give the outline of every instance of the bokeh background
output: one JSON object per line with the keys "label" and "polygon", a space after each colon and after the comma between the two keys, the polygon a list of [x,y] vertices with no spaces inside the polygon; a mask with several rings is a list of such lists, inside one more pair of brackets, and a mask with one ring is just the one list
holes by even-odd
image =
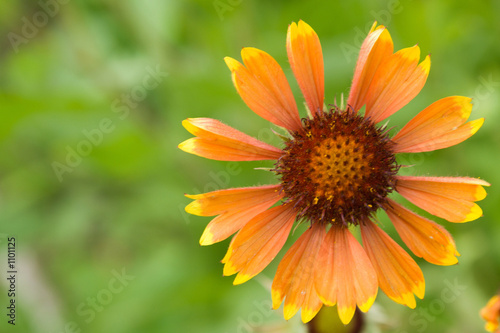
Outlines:
{"label": "bokeh background", "polygon": [[[0,160],[0,331],[54,333],[85,332],[304,332],[297,317],[285,323],[281,310],[271,312],[269,288],[278,259],[257,278],[235,288],[230,277],[223,277],[221,261],[229,241],[204,248],[197,243],[209,218],[190,216],[183,211],[189,200],[182,194],[276,182],[274,174],[253,168],[272,166],[270,162],[232,163],[212,161],[181,152],[176,146],[191,135],[180,126],[186,117],[213,117],[269,143],[280,145],[269,123],[250,112],[235,91],[222,57],[229,55],[238,59],[241,47],[254,46],[271,53],[285,69],[300,106],[303,102],[286,60],[285,40],[288,23],[302,19],[309,23],[320,36],[324,54],[327,104],[348,91],[359,47],[374,19],[389,27],[396,49],[419,44],[423,55],[432,53],[431,73],[421,94],[388,122],[397,130],[427,105],[445,96],[462,95],[473,97],[474,107],[471,119],[486,117],[485,125],[474,137],[457,146],[434,152],[402,157],[402,161],[415,166],[404,172],[419,175],[463,176],[480,177],[494,184],[481,204],[485,216],[472,223],[454,224],[439,220],[454,235],[461,257],[458,265],[440,268],[418,259],[427,281],[426,295],[413,310],[392,302],[381,292],[366,318],[366,332],[482,332],[484,325],[477,312],[500,287],[500,173],[500,1],[431,0],[351,1],[150,0],[114,1],[43,0],[37,1],[3,1],[0,5]],[[7,324],[7,237],[16,237],[17,270],[16,327]],[[399,241],[387,220],[381,215],[381,224]],[[335,332],[349,331],[334,321]],[[288,241],[286,249],[300,233],[299,229]]]}

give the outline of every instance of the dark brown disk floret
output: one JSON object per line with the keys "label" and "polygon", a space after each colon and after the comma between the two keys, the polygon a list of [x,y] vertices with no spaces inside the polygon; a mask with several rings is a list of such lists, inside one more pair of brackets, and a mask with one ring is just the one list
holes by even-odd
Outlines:
{"label": "dark brown disk floret", "polygon": [[334,106],[329,112],[320,112],[311,119],[303,119],[304,132],[293,132],[293,138],[287,141],[284,153],[278,160],[274,170],[280,176],[287,202],[294,205],[299,213],[299,217],[307,218],[312,222],[332,223],[346,226],[351,223],[356,225],[365,218],[371,215],[386,202],[386,197],[395,188],[395,175],[398,169],[391,147],[391,142],[383,128],[377,128],[374,123],[349,109],[343,111]]}

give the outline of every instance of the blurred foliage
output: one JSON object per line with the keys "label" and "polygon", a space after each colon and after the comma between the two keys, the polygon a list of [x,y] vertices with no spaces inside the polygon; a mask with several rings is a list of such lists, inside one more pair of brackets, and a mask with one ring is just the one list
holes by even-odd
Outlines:
{"label": "blurred foliage", "polygon": [[[415,165],[410,171],[415,174],[482,177],[493,184],[481,205],[485,216],[473,223],[453,224],[441,221],[454,236],[461,256],[459,265],[439,268],[418,259],[427,281],[426,297],[412,310],[392,302],[381,292],[367,317],[366,332],[481,332],[483,324],[477,312],[500,286],[500,214],[499,205],[500,125],[500,2],[493,0],[471,2],[463,0],[336,1],[152,0],[111,1],[27,0],[2,2],[0,13],[0,146],[3,157],[0,161],[0,261],[7,262],[5,235],[16,236],[19,271],[16,328],[6,324],[7,286],[3,278],[0,295],[1,331],[57,333],[69,332],[303,332],[299,318],[284,322],[281,310],[271,312],[269,287],[278,259],[261,276],[241,286],[232,287],[232,278],[222,277],[221,263],[228,241],[201,249],[197,242],[210,218],[188,216],[182,208],[190,201],[182,193],[274,182],[274,175],[252,168],[272,165],[268,162],[228,164],[185,154],[175,147],[190,136],[180,124],[187,117],[213,117],[272,144],[280,144],[270,133],[270,124],[249,111],[235,91],[222,57],[229,55],[238,59],[241,47],[254,46],[271,53],[284,68],[300,105],[303,101],[287,63],[285,45],[286,29],[289,22],[303,19],[317,31],[322,42],[325,62],[327,104],[348,91],[359,45],[374,19],[388,26],[398,49],[419,43],[423,55],[432,53],[432,70],[426,85],[419,96],[389,121],[397,129],[434,100],[453,94],[474,97],[473,119],[486,117],[485,124],[475,137],[453,148],[403,158]],[[449,282],[466,286],[448,303],[442,296]],[[116,293],[116,275],[124,270],[132,278]],[[152,70],[163,73],[154,89],[145,86]],[[387,219],[380,218],[390,231]],[[127,96],[137,96],[127,103]]]}

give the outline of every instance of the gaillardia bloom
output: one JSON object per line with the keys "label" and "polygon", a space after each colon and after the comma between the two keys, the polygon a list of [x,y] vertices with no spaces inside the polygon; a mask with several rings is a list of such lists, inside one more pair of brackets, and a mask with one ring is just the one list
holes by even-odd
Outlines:
{"label": "gaillardia bloom", "polygon": [[[362,45],[346,105],[324,105],[324,68],[321,46],[317,35],[309,25],[300,21],[289,26],[286,42],[288,57],[293,73],[304,96],[308,117],[301,119],[290,87],[282,69],[269,54],[254,48],[242,48],[243,64],[229,57],[225,58],[236,89],[247,106],[261,117],[286,130],[288,134],[281,149],[262,142],[213,119],[191,118],[183,121],[183,126],[195,136],[180,144],[179,148],[190,153],[215,160],[234,161],[276,160],[273,170],[280,180],[280,184],[243,188],[225,189],[202,194],[185,195],[194,200],[185,208],[188,213],[203,216],[217,216],[209,223],[200,240],[201,245],[209,245],[223,240],[236,233],[223,260],[225,276],[237,273],[234,284],[243,283],[261,272],[273,259],[283,246],[296,220],[308,222],[309,227],[290,248],[280,263],[272,285],[273,308],[278,308],[284,300],[284,318],[289,319],[301,308],[302,321],[307,322],[313,318],[323,305],[337,305],[340,318],[344,324],[349,323],[357,307],[365,313],[374,302],[379,286],[393,301],[415,308],[415,296],[423,299],[425,286],[422,270],[408,254],[375,223],[375,212],[381,208],[386,212],[402,240],[415,255],[437,265],[451,265],[457,263],[459,254],[451,235],[440,225],[415,213],[388,197],[395,190],[413,204],[434,215],[452,222],[467,222],[482,216],[481,208],[475,202],[487,196],[483,186],[490,186],[484,180],[462,177],[430,177],[400,176],[395,154],[426,152],[458,144],[473,135],[483,124],[484,119],[466,122],[472,110],[471,98],[456,96],[444,98],[432,104],[417,115],[394,136],[389,137],[387,128],[378,124],[403,107],[417,95],[425,84],[430,68],[430,56],[419,63],[420,51],[418,45],[393,52],[393,42],[387,29],[375,23]],[[363,247],[351,232],[359,228]]]}
{"label": "gaillardia bloom", "polygon": [[488,332],[493,332],[500,333],[499,327],[500,307],[500,295],[495,295],[490,299],[485,307],[481,309],[480,314],[482,318],[486,321],[485,328]]}

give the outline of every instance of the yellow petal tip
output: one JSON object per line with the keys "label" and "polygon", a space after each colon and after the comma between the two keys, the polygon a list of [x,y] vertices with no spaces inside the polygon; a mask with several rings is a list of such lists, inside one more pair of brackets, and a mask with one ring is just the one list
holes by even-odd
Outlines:
{"label": "yellow petal tip", "polygon": [[215,244],[213,234],[210,232],[208,228],[203,232],[203,233],[200,239],[200,245],[205,246]]}
{"label": "yellow petal tip", "polygon": [[319,311],[321,309],[302,308],[301,313],[301,319],[303,323],[307,323],[313,319]]}
{"label": "yellow petal tip", "polygon": [[190,119],[188,118],[182,121],[182,125],[184,128],[188,128],[186,127],[190,126]]}
{"label": "yellow petal tip", "polygon": [[201,132],[198,126],[196,126],[197,120],[197,118],[188,118],[182,121],[182,125],[187,131],[196,136]]}
{"label": "yellow petal tip", "polygon": [[231,256],[233,251],[231,246],[229,246],[228,250],[225,255],[223,259],[222,258],[221,263],[226,264],[229,260]]}
{"label": "yellow petal tip", "polygon": [[186,153],[195,154],[194,152],[196,148],[195,138],[191,138],[185,141],[184,141],[178,145],[178,148]]}
{"label": "yellow petal tip", "polygon": [[290,319],[297,313],[299,308],[296,305],[292,304],[286,304],[284,307],[284,316],[285,320],[289,320]]}
{"label": "yellow petal tip", "polygon": [[226,64],[230,70],[231,72],[235,72],[236,70],[242,66],[242,64],[236,60],[230,57],[225,57],[224,60]]}
{"label": "yellow petal tip", "polygon": [[348,325],[352,319],[354,315],[355,309],[355,307],[351,306],[347,307],[338,307],[338,311],[339,317],[341,321],[344,325]]}
{"label": "yellow petal tip", "polygon": [[470,130],[471,136],[475,134],[482,126],[484,123],[485,118],[481,118],[479,119],[478,119],[471,121],[468,123],[471,129]]}
{"label": "yellow petal tip", "polygon": [[275,310],[279,308],[280,307],[283,300],[283,296],[278,290],[273,287],[272,286],[271,292],[272,304],[272,308]]}
{"label": "yellow petal tip", "polygon": [[327,306],[335,306],[336,304],[336,302],[332,302],[332,301],[325,299],[327,298],[322,297],[322,295],[318,295],[322,303],[323,303]]}
{"label": "yellow petal tip", "polygon": [[185,207],[185,211],[190,214],[199,216],[203,216],[201,206],[198,201],[194,201],[190,203]]}
{"label": "yellow petal tip", "polygon": [[228,259],[225,263],[223,270],[223,276],[229,276],[237,273],[238,271],[238,270]]}
{"label": "yellow petal tip", "polygon": [[419,67],[428,75],[430,71],[431,63],[430,55],[427,55],[425,59],[420,63]]}
{"label": "yellow petal tip", "polygon": [[423,299],[425,295],[425,281],[422,280],[422,281],[417,282],[416,288],[414,288],[413,292],[414,292],[416,296],[420,299]]}
{"label": "yellow petal tip", "polygon": [[489,332],[493,332],[498,328],[498,324],[490,322],[489,322],[485,324],[485,330]]}
{"label": "yellow petal tip", "polygon": [[374,302],[376,298],[377,294],[375,294],[375,295],[369,298],[366,302],[362,304],[358,304],[359,309],[363,312],[367,312],[370,309]]}
{"label": "yellow petal tip", "polygon": [[466,216],[464,220],[460,221],[461,222],[469,222],[475,220],[483,215],[482,209],[476,204],[473,204],[470,211]]}
{"label": "yellow petal tip", "polygon": [[486,196],[487,195],[486,190],[482,187],[484,186],[477,186],[476,191],[476,193],[474,195],[474,201],[479,201],[483,200]]}
{"label": "yellow petal tip", "polygon": [[396,301],[399,303],[405,305],[412,309],[415,309],[416,307],[416,302],[414,294],[412,292],[408,292],[401,295],[399,300]]}
{"label": "yellow petal tip", "polygon": [[252,278],[253,276],[251,275],[243,274],[240,272],[235,278],[233,282],[233,285],[238,285],[246,282]]}
{"label": "yellow petal tip", "polygon": [[260,55],[265,54],[267,53],[259,49],[252,47],[243,47],[241,51],[241,55],[244,62],[247,61],[244,59],[254,58],[252,57],[257,57]]}

